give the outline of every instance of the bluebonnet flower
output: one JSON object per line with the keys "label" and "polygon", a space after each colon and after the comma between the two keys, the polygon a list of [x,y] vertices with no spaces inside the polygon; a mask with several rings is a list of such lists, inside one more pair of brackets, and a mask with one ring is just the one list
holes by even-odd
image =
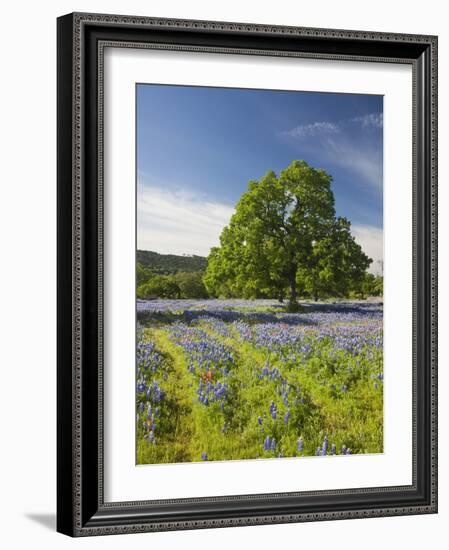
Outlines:
{"label": "bluebonnet flower", "polygon": [[325,455],[327,454],[328,445],[328,441],[326,436],[325,435],[323,442],[322,450],[322,454]]}
{"label": "bluebonnet flower", "polygon": [[264,441],[264,445],[263,446],[265,451],[269,451],[271,447],[271,440],[270,436],[267,435]]}
{"label": "bluebonnet flower", "polygon": [[273,452],[276,448],[277,443],[275,438],[273,436],[271,443],[271,449]]}
{"label": "bluebonnet flower", "polygon": [[141,401],[139,404],[139,411],[141,415],[144,411],[144,403]]}
{"label": "bluebonnet flower", "polygon": [[[138,318],[146,322],[151,314],[156,321],[158,314],[171,341],[185,354],[188,379],[194,389],[201,379],[204,383],[197,397],[202,407],[208,405],[208,410],[203,412],[222,425],[224,416],[220,411],[231,395],[237,399],[240,395],[231,393],[236,380],[233,375],[236,365],[232,349],[224,338],[214,338],[214,334],[247,342],[265,354],[267,361],[255,366],[254,376],[263,379],[264,391],[270,391],[280,409],[275,406],[257,417],[256,431],[261,434],[260,442],[264,442],[272,418],[276,427],[275,434],[285,433],[289,438],[293,437],[290,410],[294,419],[300,403],[308,402],[300,393],[292,367],[306,369],[308,353],[324,360],[333,360],[340,371],[351,373],[351,364],[358,377],[360,371],[365,378],[370,350],[382,349],[382,306],[377,304],[324,304],[297,314],[271,313],[248,310],[252,306],[260,306],[262,302],[236,300],[230,301],[211,300],[169,300],[137,301]],[[151,345],[139,345],[150,335],[149,331],[142,332],[142,336],[138,335],[138,358],[136,379],[140,385],[137,396],[137,413],[141,410],[141,402],[151,404],[154,410],[138,415],[139,429],[146,423],[142,433],[147,434],[151,430],[159,442],[159,428],[154,432],[154,418],[158,416],[156,404],[165,415],[167,406],[159,392],[153,390],[154,376],[162,381],[168,371],[171,380],[170,362]],[[327,387],[342,394],[352,391],[352,379],[349,373],[347,379],[327,380]],[[336,454],[338,447],[320,439],[320,454]],[[368,384],[381,389],[383,376],[378,366]],[[298,456],[305,449],[297,440]],[[270,433],[268,450],[271,450],[273,432]],[[235,311],[243,305],[248,311]],[[228,393],[223,388],[228,380],[229,384]],[[345,448],[344,454],[351,454],[350,449]],[[278,413],[282,425],[276,422]],[[274,302],[263,302],[273,307]],[[352,355],[349,359],[342,352]],[[290,409],[294,402],[297,409]],[[168,315],[163,316],[164,312],[173,312]],[[378,359],[382,355],[372,355]],[[156,386],[161,390],[159,381]],[[149,316],[140,318],[145,313]]]}
{"label": "bluebonnet flower", "polygon": [[201,458],[203,461],[207,461],[208,459],[208,454],[206,452],[202,452],[201,457]]}
{"label": "bluebonnet flower", "polygon": [[157,403],[163,399],[164,393],[155,380],[152,387],[153,399],[153,400],[156,404]]}
{"label": "bluebonnet flower", "polygon": [[152,341],[148,343],[143,341],[143,334],[139,332],[138,337],[138,341],[136,350],[137,364],[139,365],[138,369],[138,373],[142,373],[142,370],[146,371],[150,370],[150,371],[154,372],[161,367],[163,358],[161,354],[155,349],[155,345]]}
{"label": "bluebonnet flower", "polygon": [[297,441],[297,450],[298,452],[302,452],[303,450],[303,441],[302,437],[299,437]]}

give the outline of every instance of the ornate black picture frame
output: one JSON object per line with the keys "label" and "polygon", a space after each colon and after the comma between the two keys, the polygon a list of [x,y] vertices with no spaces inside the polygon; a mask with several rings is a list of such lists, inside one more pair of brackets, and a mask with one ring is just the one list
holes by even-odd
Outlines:
{"label": "ornate black picture frame", "polygon": [[[204,528],[429,513],[437,513],[437,38],[433,36],[396,34],[214,22],[76,13],[58,18],[58,169],[58,355],[58,461],[57,530],[68,535],[82,536],[168,530]],[[103,123],[102,119],[103,55],[105,44],[121,47],[150,47],[170,50],[215,52],[225,55],[284,56],[410,64],[413,71],[413,312],[413,438],[413,484],[407,486],[217,497],[152,501],[150,494],[147,501],[105,503],[103,493],[103,304],[103,244]]]}

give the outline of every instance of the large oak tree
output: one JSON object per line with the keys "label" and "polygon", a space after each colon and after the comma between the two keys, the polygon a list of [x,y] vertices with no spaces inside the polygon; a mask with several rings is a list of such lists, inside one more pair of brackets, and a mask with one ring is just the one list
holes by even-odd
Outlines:
{"label": "large oak tree", "polygon": [[211,249],[204,281],[210,293],[216,295],[246,297],[275,296],[281,299],[288,293],[290,304],[294,308],[299,294],[311,296],[315,299],[328,295],[344,295],[358,279],[362,279],[371,261],[356,242],[350,232],[350,223],[346,218],[336,217],[333,193],[331,189],[332,178],[324,170],[312,168],[305,161],[295,160],[277,176],[272,170],[258,181],[250,181],[248,187],[239,200],[229,225],[223,229],[220,239],[220,246]]}

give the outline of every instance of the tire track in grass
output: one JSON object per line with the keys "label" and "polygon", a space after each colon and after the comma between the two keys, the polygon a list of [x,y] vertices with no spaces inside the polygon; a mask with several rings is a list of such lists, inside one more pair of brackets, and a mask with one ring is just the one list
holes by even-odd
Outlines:
{"label": "tire track in grass", "polygon": [[[187,331],[185,336],[200,346],[194,345],[194,350],[184,349],[182,342],[175,342],[168,336],[173,344],[178,347],[187,362],[190,380],[194,390],[192,397],[192,413],[189,421],[193,427],[193,432],[190,445],[190,451],[193,461],[208,460],[225,460],[241,458],[242,445],[238,438],[234,437],[238,431],[239,419],[234,417],[239,411],[239,388],[236,384],[237,365],[235,361],[235,356],[227,356],[225,349],[215,348],[214,342],[222,344],[221,340],[202,330],[198,334],[195,327],[185,324],[182,331]],[[216,353],[218,358],[213,358]]]}
{"label": "tire track in grass", "polygon": [[[277,363],[277,355],[267,350],[256,349],[251,343],[242,341],[236,331],[230,327],[230,333],[225,335],[217,331],[206,321],[200,326],[205,332],[232,350],[236,360],[235,376],[239,379],[239,409],[236,414],[239,420],[238,424],[239,430],[230,435],[238,441],[238,453],[232,458],[241,459],[265,458],[279,455],[278,451],[266,454],[263,450],[263,442],[267,434],[272,432],[272,427],[267,427],[267,432],[265,428],[265,421],[268,420],[270,403],[274,397],[274,387],[261,381],[260,374],[267,361],[271,364]],[[260,424],[259,419],[264,417],[264,427]],[[288,456],[294,456],[293,450]],[[297,446],[295,440],[293,447]]]}
{"label": "tire track in grass", "polygon": [[[156,454],[157,458],[153,462],[162,463],[191,462],[192,458],[189,448],[193,435],[192,408],[194,397],[194,391],[187,368],[187,362],[183,352],[170,339],[166,331],[162,328],[148,328],[146,334],[155,344],[158,350],[166,357],[170,364],[164,385],[167,392],[167,398],[171,402],[170,413],[176,417],[171,417],[170,421],[173,428],[169,433],[164,433],[160,438],[160,446],[165,452]],[[156,453],[142,453],[142,463],[151,463],[150,456]]]}
{"label": "tire track in grass", "polygon": [[[244,386],[243,381],[247,376],[246,365],[241,363],[238,352],[233,346],[231,362],[219,363],[209,372],[207,365],[208,359],[199,367],[194,359],[195,368],[188,373],[196,391],[192,395],[192,412],[188,422],[193,426],[190,447],[190,455],[194,461],[204,460],[204,456],[209,460],[229,460],[255,457],[255,452],[248,449],[247,440],[247,415],[252,413],[246,406],[246,401],[241,399],[240,390]],[[223,384],[228,387],[223,398],[215,399],[212,393],[208,403],[204,402],[204,390],[208,379],[212,385]],[[204,335],[204,344],[209,339],[223,345],[222,339],[209,331],[205,331],[202,325],[201,330]],[[183,350],[174,342],[168,330],[167,336],[172,345],[176,346],[183,355],[186,362],[191,367],[191,359],[188,352]],[[197,350],[200,357],[204,353],[208,355],[214,349],[208,350],[206,344],[204,349]],[[201,334],[193,332],[192,336],[194,340],[202,341]],[[185,326],[185,329],[194,331],[198,324],[194,326]],[[211,392],[216,390],[206,390],[206,394]],[[201,394],[197,393],[202,390]]]}
{"label": "tire track in grass", "polygon": [[217,409],[217,404],[210,404],[206,407],[198,402],[197,388],[199,378],[197,374],[192,374],[188,369],[189,362],[187,353],[171,339],[170,334],[164,329],[153,329],[153,339],[163,353],[170,355],[173,369],[169,376],[171,384],[173,399],[177,401],[179,413],[176,420],[176,427],[173,437],[173,444],[182,450],[184,457],[183,461],[196,462],[201,461],[203,453],[212,458],[216,455],[220,459],[224,458],[219,451],[225,451],[226,458],[232,458],[225,449],[227,441],[224,433],[221,429],[223,423],[221,419],[222,413],[217,411],[211,414],[212,409]]}

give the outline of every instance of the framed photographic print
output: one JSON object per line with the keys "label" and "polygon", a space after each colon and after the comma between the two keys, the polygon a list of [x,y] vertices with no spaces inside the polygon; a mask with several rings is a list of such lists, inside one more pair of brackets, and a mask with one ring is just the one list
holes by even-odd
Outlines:
{"label": "framed photographic print", "polygon": [[429,513],[437,512],[437,37],[78,13],[58,18],[58,532],[77,536]]}

